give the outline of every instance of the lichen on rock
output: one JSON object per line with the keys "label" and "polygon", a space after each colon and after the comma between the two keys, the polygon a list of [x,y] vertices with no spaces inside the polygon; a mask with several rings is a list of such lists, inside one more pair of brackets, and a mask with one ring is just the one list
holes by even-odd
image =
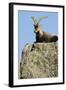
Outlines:
{"label": "lichen on rock", "polygon": [[42,78],[57,77],[58,75],[58,44],[53,42],[51,43],[36,43],[34,44],[34,48],[32,47],[33,45],[29,44],[27,44],[24,48],[22,52],[22,57],[20,65],[20,79],[24,79],[35,78]]}

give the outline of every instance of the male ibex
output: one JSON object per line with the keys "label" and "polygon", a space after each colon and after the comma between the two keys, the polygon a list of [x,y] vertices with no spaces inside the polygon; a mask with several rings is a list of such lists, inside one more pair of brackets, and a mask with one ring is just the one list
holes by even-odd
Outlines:
{"label": "male ibex", "polygon": [[34,27],[35,31],[34,31],[36,34],[36,43],[39,42],[56,42],[58,40],[58,36],[54,35],[56,36],[53,36],[48,33],[41,30],[40,23],[41,20],[46,18],[48,17],[42,17],[37,21],[32,15],[32,19],[34,23]]}

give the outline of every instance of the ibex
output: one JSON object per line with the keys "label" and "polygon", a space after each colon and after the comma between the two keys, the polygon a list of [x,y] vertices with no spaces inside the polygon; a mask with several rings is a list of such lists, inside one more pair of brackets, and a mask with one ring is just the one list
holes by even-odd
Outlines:
{"label": "ibex", "polygon": [[54,35],[55,36],[48,34],[50,33],[45,32],[41,30],[40,21],[43,19],[47,18],[47,15],[46,17],[42,17],[37,21],[32,15],[32,19],[34,23],[34,28],[35,30],[34,31],[36,35],[36,44],[38,42],[42,43],[43,42],[56,42],[58,40],[58,36]]}

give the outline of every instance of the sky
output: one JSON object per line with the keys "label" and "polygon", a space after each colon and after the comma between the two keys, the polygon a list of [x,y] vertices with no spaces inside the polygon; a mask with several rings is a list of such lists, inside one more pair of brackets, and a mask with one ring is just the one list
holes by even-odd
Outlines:
{"label": "sky", "polygon": [[44,12],[40,11],[42,12],[38,11],[39,12],[35,11],[37,12],[33,11],[27,11],[19,10],[18,13],[18,54],[19,62],[21,60],[21,56],[23,48],[24,48],[27,43],[32,44],[34,41],[35,43],[35,36],[33,24],[34,24],[31,18],[33,15],[38,21],[39,19],[39,18],[43,16],[47,16],[48,18],[42,20],[40,23],[42,30],[43,31],[47,32],[53,35],[58,35],[58,13],[56,12],[46,12],[42,11]]}

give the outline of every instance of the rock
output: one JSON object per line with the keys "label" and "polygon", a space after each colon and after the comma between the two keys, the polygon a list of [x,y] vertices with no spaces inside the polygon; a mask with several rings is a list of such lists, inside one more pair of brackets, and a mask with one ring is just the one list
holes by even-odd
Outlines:
{"label": "rock", "polygon": [[20,69],[20,77],[21,79],[34,78],[42,78],[57,77],[58,75],[58,44],[56,43],[35,43],[34,45],[28,44],[25,46],[22,52],[22,58],[21,56],[22,60],[21,58]]}

